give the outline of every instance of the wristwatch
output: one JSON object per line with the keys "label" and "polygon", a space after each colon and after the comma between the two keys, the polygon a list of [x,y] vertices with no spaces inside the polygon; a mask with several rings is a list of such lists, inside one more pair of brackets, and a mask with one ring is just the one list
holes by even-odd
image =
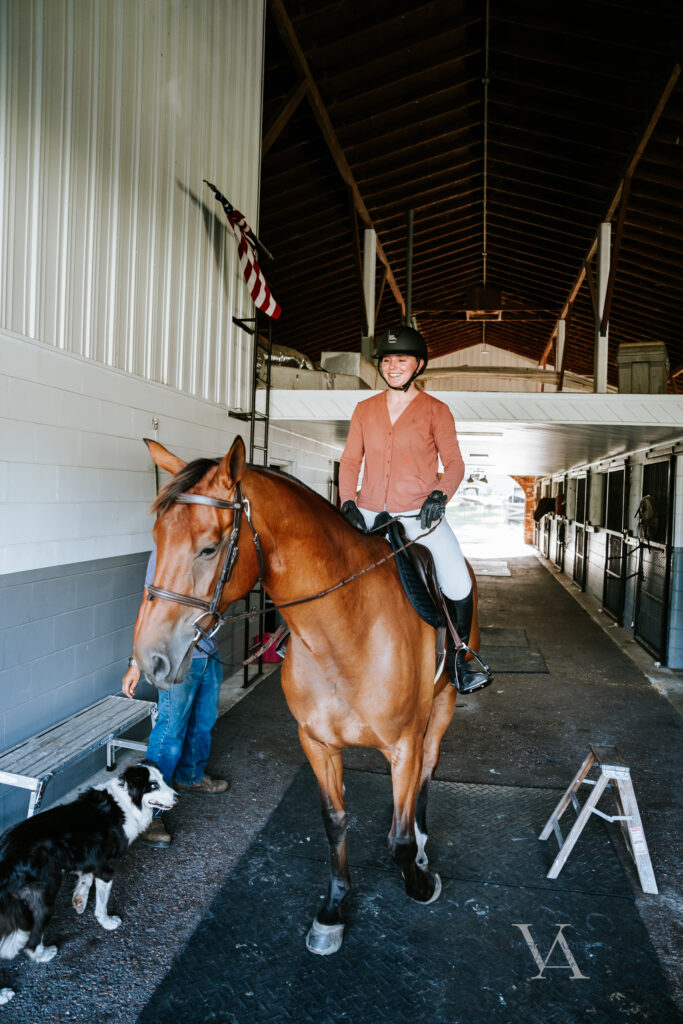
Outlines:
{"label": "wristwatch", "polygon": [[132,656],[128,658],[128,667],[129,669],[133,667],[139,667],[138,663],[135,658]]}

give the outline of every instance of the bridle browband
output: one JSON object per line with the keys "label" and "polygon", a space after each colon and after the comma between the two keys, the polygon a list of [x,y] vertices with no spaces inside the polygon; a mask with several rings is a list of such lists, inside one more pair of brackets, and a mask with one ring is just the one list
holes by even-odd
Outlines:
{"label": "bridle browband", "polygon": [[[157,597],[183,605],[200,609],[202,613],[193,623],[196,632],[192,642],[211,639],[223,624],[233,620],[219,612],[219,605],[223,589],[231,577],[238,554],[238,542],[243,513],[245,513],[256,551],[259,569],[258,584],[263,578],[264,570],[263,555],[260,539],[251,521],[251,508],[249,499],[242,495],[240,482],[235,487],[235,500],[228,500],[210,496],[188,493],[182,493],[173,500],[176,504],[199,505],[222,509],[234,510],[233,524],[220,575],[211,600],[207,601],[194,596],[181,594],[151,585],[147,586],[148,601]],[[208,630],[201,627],[198,622],[208,615],[217,620],[214,626]]]}

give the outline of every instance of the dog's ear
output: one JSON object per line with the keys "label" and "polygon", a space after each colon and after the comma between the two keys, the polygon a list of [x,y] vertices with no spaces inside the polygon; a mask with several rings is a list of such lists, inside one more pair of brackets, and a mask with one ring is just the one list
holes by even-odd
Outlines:
{"label": "dog's ear", "polygon": [[149,769],[143,765],[137,764],[130,766],[123,771],[119,777],[118,782],[121,787],[125,789],[132,803],[141,810],[142,806],[142,799],[150,777]]}

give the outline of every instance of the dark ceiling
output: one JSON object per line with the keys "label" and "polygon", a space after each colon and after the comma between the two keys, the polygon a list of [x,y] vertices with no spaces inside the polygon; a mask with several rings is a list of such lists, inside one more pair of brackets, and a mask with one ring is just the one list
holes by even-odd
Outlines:
{"label": "dark ceiling", "polygon": [[[634,0],[489,0],[468,0],[329,2],[310,0],[268,0],[260,236],[276,259],[263,267],[283,311],[274,338],[319,360],[321,350],[358,350],[364,326],[356,234],[373,225],[392,275],[382,292],[375,333],[402,319],[396,293],[406,298],[406,214],[414,209],[412,308],[434,358],[482,341],[533,358],[555,360],[549,345],[558,317],[567,313],[566,371],[593,374],[595,258],[571,302],[600,222],[609,216],[615,269],[609,321],[609,381],[616,384],[616,349],[619,342],[665,341],[673,369],[683,363],[683,76],[676,78],[683,39],[683,3]],[[487,303],[503,310],[499,322],[468,322],[465,311],[478,303],[467,291],[484,283],[502,292]],[[376,289],[380,293],[384,267],[378,259]]]}

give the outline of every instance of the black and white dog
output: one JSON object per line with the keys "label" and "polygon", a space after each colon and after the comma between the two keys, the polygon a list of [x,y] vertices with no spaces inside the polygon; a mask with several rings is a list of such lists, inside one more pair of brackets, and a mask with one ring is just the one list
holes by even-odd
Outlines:
{"label": "black and white dog", "polygon": [[52,808],[22,822],[7,831],[0,840],[0,958],[13,959],[23,948],[32,960],[45,964],[55,956],[58,947],[42,945],[43,933],[53,913],[57,894],[64,871],[74,871],[79,874],[72,901],[77,913],[84,913],[93,880],[96,894],[95,917],[104,929],[113,930],[121,924],[121,918],[107,914],[107,906],[117,861],[136,837],[150,825],[154,808],[169,810],[174,806],[176,794],[164,781],[158,767],[148,760],[127,768],[107,784],[87,790],[72,802]]}

